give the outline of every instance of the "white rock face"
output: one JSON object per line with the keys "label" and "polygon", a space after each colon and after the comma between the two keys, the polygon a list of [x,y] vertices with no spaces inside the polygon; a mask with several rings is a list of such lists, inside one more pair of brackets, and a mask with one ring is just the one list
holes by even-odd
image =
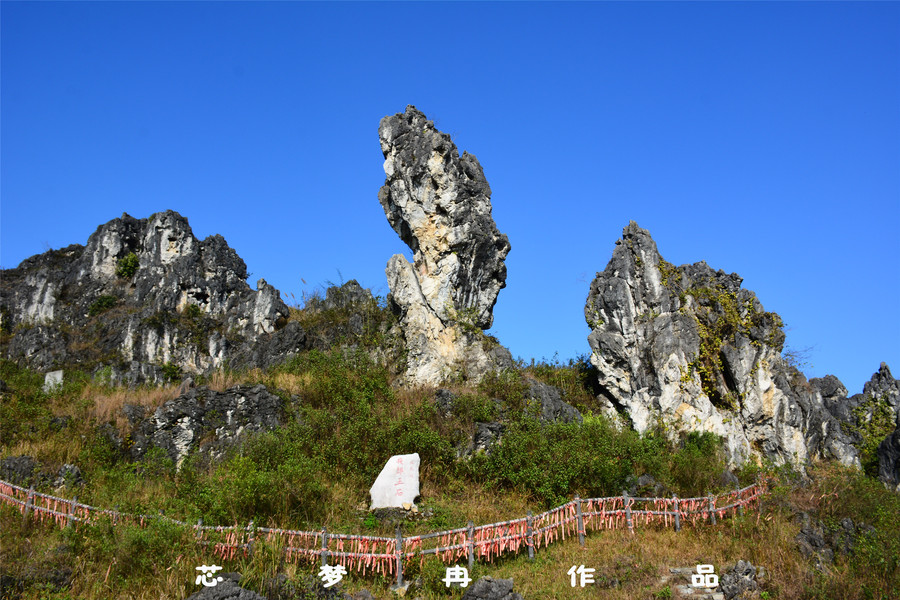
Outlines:
{"label": "white rock face", "polygon": [[493,307],[506,279],[505,259],[510,249],[508,237],[498,231],[491,215],[490,188],[477,158],[466,153],[460,156],[449,135],[442,133],[416,108],[408,105],[406,112],[382,119],[378,131],[384,157],[385,183],[379,192],[379,200],[392,227],[413,252],[413,264],[398,254],[390,259],[386,271],[394,305],[399,309],[408,352],[407,378],[411,383],[437,384],[447,377],[465,371],[467,376],[477,379],[490,370],[513,364],[510,356],[502,351],[493,353],[483,348],[481,330],[491,327]]}
{"label": "white rock face", "polygon": [[664,261],[649,233],[632,222],[624,231],[606,268],[593,280],[585,309],[585,319],[592,330],[589,341],[607,414],[624,413],[637,431],[644,433],[660,425],[674,438],[690,432],[710,432],[724,438],[727,457],[732,466],[765,458],[779,464],[801,465],[815,458],[832,458],[848,465],[859,465],[858,453],[824,405],[822,394],[811,387],[800,372],[786,364],[781,356],[784,339],[780,317],[765,311],[754,293],[741,287],[741,277],[712,269],[704,263],[676,267]]}
{"label": "white rock face", "polygon": [[391,456],[370,490],[372,502],[370,509],[400,507],[405,503],[412,504],[419,495],[419,474],[420,458],[417,452],[413,454]]}

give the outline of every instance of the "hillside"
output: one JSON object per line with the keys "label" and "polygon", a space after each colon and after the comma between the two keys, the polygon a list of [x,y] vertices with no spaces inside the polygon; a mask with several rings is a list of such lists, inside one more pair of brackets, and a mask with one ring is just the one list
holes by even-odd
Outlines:
{"label": "hillside", "polygon": [[[490,188],[479,163],[412,106],[379,124],[387,180],[378,197],[390,225],[412,251],[413,263],[399,254],[387,261],[388,298],[376,297],[352,279],[291,306],[263,279],[251,290],[245,264],[220,235],[198,241],[184,216],[170,210],[139,219],[126,215],[100,226],[85,244],[46,252],[0,274],[0,479],[16,486],[117,513],[67,526],[69,519],[23,518],[8,489],[0,508],[5,539],[0,554],[3,598],[184,598],[198,592],[195,567],[214,561],[240,576],[240,586],[270,598],[338,597],[341,593],[388,598],[396,575],[350,573],[338,588],[324,588],[315,578],[318,562],[292,560],[278,539],[260,537],[249,552],[221,558],[199,543],[189,525],[263,527],[387,537],[409,536],[525,518],[580,498],[643,497],[703,500],[757,484],[767,490],[757,503],[714,524],[691,518],[678,533],[668,523],[589,533],[583,547],[572,538],[539,549],[531,561],[524,550],[474,564],[473,577],[514,578],[514,591],[526,598],[582,598],[586,590],[569,586],[568,567],[583,564],[598,569],[591,596],[614,598],[667,598],[683,594],[670,570],[712,563],[720,574],[754,571],[739,598],[893,598],[900,589],[900,385],[883,362],[861,393],[851,396],[835,375],[809,381],[784,354],[784,326],[735,275],[702,264],[675,266],[665,261],[648,231],[631,222],[586,292],[585,319],[590,330],[583,357],[549,363],[519,362],[489,333],[496,299],[506,284],[506,257],[512,246],[491,217]],[[415,453],[421,458],[420,494],[414,510],[370,511],[368,490],[390,457]],[[465,590],[445,588],[442,563],[432,557],[404,565],[410,598],[463,597]]]}

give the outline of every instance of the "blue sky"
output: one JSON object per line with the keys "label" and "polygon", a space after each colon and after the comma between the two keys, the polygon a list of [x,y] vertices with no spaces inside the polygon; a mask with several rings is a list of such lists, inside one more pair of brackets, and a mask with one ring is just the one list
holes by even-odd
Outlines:
{"label": "blue sky", "polygon": [[651,232],[666,260],[678,264],[706,260],[712,267],[740,274],[766,307],[784,317],[789,347],[808,351],[808,376],[837,375],[854,394],[884,360],[900,374],[900,4],[896,3],[111,3],[3,3],[0,11],[0,263],[6,269],[39,252],[85,241],[97,226],[126,212],[138,218],[171,208],[187,217],[199,238],[220,232],[247,263],[252,286],[258,277],[297,297],[331,282],[355,278],[381,296],[388,292],[384,270],[390,255],[408,250],[389,226],[376,197],[384,178],[377,134],[378,120],[413,103],[481,163],[493,190],[493,217],[511,242],[507,282],[495,309],[494,333],[516,356],[569,358],[589,352],[583,309],[591,277],[605,268],[621,230],[632,219]]}

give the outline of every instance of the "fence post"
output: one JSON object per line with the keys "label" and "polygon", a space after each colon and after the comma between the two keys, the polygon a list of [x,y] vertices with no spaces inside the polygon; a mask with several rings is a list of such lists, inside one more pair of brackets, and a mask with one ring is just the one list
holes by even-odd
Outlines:
{"label": "fence post", "polygon": [[200,520],[199,518],[196,527],[196,537],[198,540],[203,538],[202,537],[202,529],[201,529],[203,522],[202,517]]}
{"label": "fence post", "polygon": [[673,494],[672,499],[675,505],[675,512],[674,516],[675,522],[675,530],[676,532],[680,531],[681,527],[680,508],[677,496]]}
{"label": "fence post", "polygon": [[581,501],[580,497],[576,495],[575,497],[577,524],[580,545],[584,547],[585,539],[585,534],[583,518]]}
{"label": "fence post", "polygon": [[403,559],[403,541],[401,527],[398,523],[396,528],[397,546],[396,556],[397,564],[397,586],[399,587],[403,586],[402,557]]}
{"label": "fence post", "polygon": [[534,547],[533,524],[533,518],[532,511],[528,510],[526,520],[527,527],[526,531],[529,559],[533,561],[534,557]]}
{"label": "fence post", "polygon": [[736,501],[738,505],[738,512],[739,516],[743,517],[744,515],[743,502],[740,493],[740,487],[736,485],[736,491],[738,492],[736,496]]}
{"label": "fence post", "polygon": [[471,571],[474,567],[474,524],[471,520],[468,523],[467,537],[468,555],[468,569]]}
{"label": "fence post", "polygon": [[67,527],[72,527],[74,523],[74,516],[75,506],[78,501],[78,497],[76,495],[70,503],[69,514],[67,520]]}
{"label": "fence post", "polygon": [[255,521],[251,520],[248,525],[247,529],[248,533],[248,540],[246,545],[248,557],[252,558],[253,554],[253,546],[255,534],[255,527],[254,522]]}
{"label": "fence post", "polygon": [[32,509],[34,502],[34,488],[35,487],[31,486],[28,491],[27,499],[23,513],[23,523],[26,522]]}
{"label": "fence post", "polygon": [[710,494],[708,501],[709,520],[711,525],[716,525],[715,508],[715,499],[714,495]]}
{"label": "fence post", "polygon": [[328,536],[326,527],[324,525],[322,528],[322,534],[321,557],[321,566],[327,566],[327,556],[328,552],[327,547],[327,540]]}
{"label": "fence post", "polygon": [[627,526],[629,530],[633,535],[634,532],[633,527],[633,523],[631,507],[631,502],[627,491],[623,491],[623,495],[626,511],[626,520]]}

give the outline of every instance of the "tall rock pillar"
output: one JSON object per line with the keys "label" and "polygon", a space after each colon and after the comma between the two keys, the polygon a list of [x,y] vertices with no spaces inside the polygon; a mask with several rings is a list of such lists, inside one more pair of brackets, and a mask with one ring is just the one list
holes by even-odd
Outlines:
{"label": "tall rock pillar", "polygon": [[379,133],[387,179],[377,195],[391,226],[414,253],[412,265],[403,255],[395,255],[389,260],[386,271],[392,301],[399,314],[408,352],[407,378],[412,382],[435,384],[460,371],[476,380],[490,370],[511,364],[510,352],[492,342],[482,332],[493,324],[492,311],[500,289],[505,288],[506,270],[504,262],[510,248],[507,236],[499,232],[491,215],[490,188],[476,157],[465,153],[460,157],[449,135],[438,131],[425,115],[413,106],[408,106],[405,112],[382,118]]}

